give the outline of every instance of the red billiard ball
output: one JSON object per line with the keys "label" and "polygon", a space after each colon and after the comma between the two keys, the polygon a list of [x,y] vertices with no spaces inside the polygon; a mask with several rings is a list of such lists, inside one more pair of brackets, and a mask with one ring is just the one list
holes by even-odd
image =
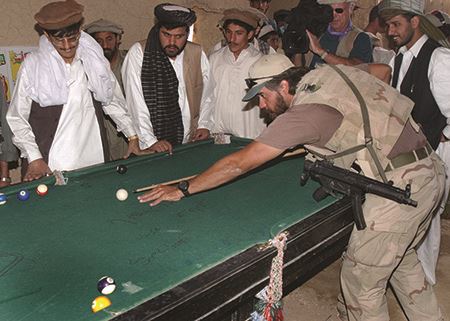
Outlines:
{"label": "red billiard ball", "polygon": [[45,184],[41,184],[39,185],[38,185],[36,189],[36,193],[40,196],[45,196],[48,192],[48,188]]}

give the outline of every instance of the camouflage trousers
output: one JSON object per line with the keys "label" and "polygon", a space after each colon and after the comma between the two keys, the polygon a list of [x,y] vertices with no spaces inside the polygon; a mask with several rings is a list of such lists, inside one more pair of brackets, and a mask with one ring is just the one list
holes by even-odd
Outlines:
{"label": "camouflage trousers", "polygon": [[[402,205],[392,201],[372,195],[367,194],[363,209],[367,227],[364,231],[353,230],[346,253],[344,254],[341,272],[341,288],[345,303],[346,314],[349,321],[359,320],[372,321],[389,321],[386,297],[386,290],[389,282],[409,320],[414,321],[438,321],[443,320],[432,286],[427,283],[421,264],[418,260],[415,248],[424,236],[433,214],[437,209],[444,192],[445,173],[443,163],[434,153],[429,157],[386,173],[389,180],[393,181],[395,186],[403,188],[409,183],[411,187],[411,198],[419,202],[417,207]],[[342,311],[342,307],[338,305],[338,310]]]}

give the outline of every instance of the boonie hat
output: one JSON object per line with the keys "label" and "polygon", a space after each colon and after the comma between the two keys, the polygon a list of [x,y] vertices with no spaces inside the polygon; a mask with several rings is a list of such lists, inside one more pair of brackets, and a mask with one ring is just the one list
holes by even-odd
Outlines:
{"label": "boonie hat", "polygon": [[385,10],[401,10],[413,13],[420,15],[424,15],[425,2],[422,0],[383,0],[379,5],[379,12],[381,12]]}
{"label": "boonie hat", "polygon": [[247,84],[250,88],[247,93],[243,98],[242,101],[246,102],[254,98],[261,90],[266,84],[271,79],[294,66],[294,65],[289,58],[282,54],[271,54],[263,56],[254,63],[249,69],[249,77],[251,78],[246,79]]}

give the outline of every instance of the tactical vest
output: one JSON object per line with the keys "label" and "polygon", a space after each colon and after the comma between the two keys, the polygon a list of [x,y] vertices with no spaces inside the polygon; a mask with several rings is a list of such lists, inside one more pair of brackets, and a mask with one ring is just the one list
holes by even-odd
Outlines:
{"label": "tactical vest", "polygon": [[[349,32],[342,37],[339,42],[335,53],[332,54],[334,54],[341,57],[348,58],[353,48],[353,45],[356,38],[363,31],[358,28],[354,26],[353,25]],[[303,55],[305,60],[303,65],[306,66],[310,66],[313,60],[314,56],[314,54],[310,51]]]}
{"label": "tactical vest", "polygon": [[[200,109],[204,86],[201,65],[202,47],[199,45],[188,41],[183,51],[184,52],[183,63],[183,75],[185,83],[186,93],[189,105],[191,119],[190,124],[190,140],[192,139],[198,126],[198,122],[200,113]],[[147,39],[140,42],[142,48],[145,49]]]}
{"label": "tactical vest", "polygon": [[[336,154],[365,143],[364,127],[361,106],[353,91],[333,68],[333,66],[323,65],[305,75],[298,85],[292,104],[322,104],[327,105],[337,110],[344,116],[340,126],[326,145],[326,150],[309,145],[305,146],[311,153],[319,156]],[[387,166],[389,161],[387,156],[395,144],[410,116],[413,105],[412,101],[382,81],[361,70],[351,67],[340,65],[335,67],[339,68],[354,84],[366,103],[372,139],[372,145],[376,155],[383,169]],[[348,169],[356,160],[366,176],[377,179],[381,177],[373,158],[366,147],[357,151],[334,159],[334,163],[340,167]]]}
{"label": "tactical vest", "polygon": [[348,58],[353,48],[353,45],[356,38],[361,32],[364,32],[362,30],[354,26],[352,26],[352,27],[348,33],[344,36],[341,39],[336,50],[336,55],[341,57]]}

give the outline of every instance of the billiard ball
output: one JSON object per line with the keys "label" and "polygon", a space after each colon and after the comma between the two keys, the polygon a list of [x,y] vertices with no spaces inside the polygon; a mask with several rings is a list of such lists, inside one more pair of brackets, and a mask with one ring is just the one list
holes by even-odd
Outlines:
{"label": "billiard ball", "polygon": [[91,307],[93,312],[95,313],[104,309],[110,306],[111,304],[111,303],[110,299],[105,296],[99,296],[92,302],[92,306]]}
{"label": "billiard ball", "polygon": [[29,199],[30,198],[30,194],[28,190],[24,189],[20,190],[17,194],[17,198],[22,201],[25,201]]}
{"label": "billiard ball", "polygon": [[108,295],[115,291],[116,287],[116,285],[114,279],[110,277],[106,276],[104,276],[98,281],[97,286],[98,291],[102,294],[107,295]]}
{"label": "billiard ball", "polygon": [[48,188],[45,184],[41,184],[39,185],[38,185],[36,189],[36,193],[40,196],[45,196],[48,192]]}
{"label": "billiard ball", "polygon": [[119,165],[116,167],[116,171],[120,174],[125,174],[127,171],[127,167],[124,165]]}
{"label": "billiard ball", "polygon": [[128,192],[124,189],[120,189],[118,190],[117,190],[116,194],[116,198],[120,201],[125,201],[128,197]]}
{"label": "billiard ball", "polygon": [[0,193],[0,205],[4,205],[5,204],[7,200],[7,196],[3,193]]}

